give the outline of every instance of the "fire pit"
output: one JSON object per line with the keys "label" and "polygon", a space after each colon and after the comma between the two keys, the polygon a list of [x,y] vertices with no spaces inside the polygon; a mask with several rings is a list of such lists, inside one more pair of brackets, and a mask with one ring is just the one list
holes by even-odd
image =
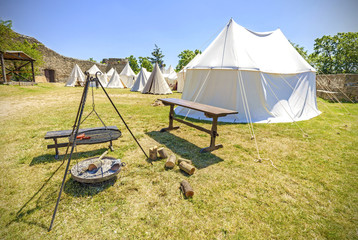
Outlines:
{"label": "fire pit", "polygon": [[119,173],[121,169],[125,164],[118,159],[111,157],[104,157],[101,159],[98,157],[94,157],[82,161],[73,166],[71,170],[71,175],[74,180],[83,183],[97,183],[105,181],[110,179],[114,177]]}

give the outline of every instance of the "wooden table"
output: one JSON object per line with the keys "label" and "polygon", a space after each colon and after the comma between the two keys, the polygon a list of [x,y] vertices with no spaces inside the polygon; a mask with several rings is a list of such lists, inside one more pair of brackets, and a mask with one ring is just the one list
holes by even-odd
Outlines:
{"label": "wooden table", "polygon": [[[118,139],[121,135],[120,130],[115,126],[110,126],[106,127],[99,127],[93,128],[79,129],[78,134],[79,135],[84,133],[91,138],[87,139],[76,139],[76,145],[80,145],[95,144],[101,143],[110,142],[109,148],[112,150],[112,141]],[[54,143],[47,146],[48,149],[55,148],[56,152],[55,158],[58,159],[59,155],[58,148],[66,147],[73,142],[73,137],[71,137],[72,130],[62,130],[58,131],[53,131],[47,132],[44,138],[47,139],[53,139]],[[58,143],[58,138],[67,138],[68,141],[62,143]]]}
{"label": "wooden table", "polygon": [[[164,105],[170,105],[169,120],[169,127],[161,129],[161,132],[163,132],[172,130],[180,128],[178,126],[174,127],[173,124],[173,119],[179,122],[207,133],[211,136],[210,146],[202,149],[199,151],[202,153],[206,152],[210,152],[217,149],[222,148],[223,144],[215,145],[215,138],[220,135],[217,132],[217,121],[219,117],[226,116],[230,114],[236,114],[239,112],[235,111],[226,109],[212,106],[204,104],[194,102],[182,99],[168,98],[158,99],[158,100],[162,101]],[[174,106],[176,105],[198,111],[203,112],[205,116],[212,119],[212,125],[211,130],[206,129],[200,126],[194,125],[193,123],[174,117]]]}

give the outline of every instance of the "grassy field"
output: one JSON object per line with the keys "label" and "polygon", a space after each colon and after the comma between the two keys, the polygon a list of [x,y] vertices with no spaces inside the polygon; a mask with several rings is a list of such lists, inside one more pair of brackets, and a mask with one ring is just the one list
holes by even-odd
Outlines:
{"label": "grassy field", "polygon": [[[200,154],[198,150],[209,145],[210,138],[207,134],[180,124],[181,128],[170,133],[158,133],[160,129],[167,126],[169,108],[151,105],[159,96],[141,94],[119,89],[108,90],[110,95],[132,131],[146,150],[155,145],[165,147],[170,154],[191,159],[198,170],[190,177],[176,168],[172,170],[164,170],[164,159],[149,164],[100,89],[95,89],[96,109],[107,125],[117,125],[122,131],[123,137],[114,142],[115,151],[108,154],[127,163],[116,179],[103,184],[83,185],[73,181],[69,175],[65,185],[53,230],[47,233],[66,165],[54,159],[54,150],[45,147],[53,141],[43,139],[47,131],[71,129],[82,93],[82,88],[66,88],[58,84],[40,84],[32,87],[10,86],[0,86],[0,146],[1,150],[0,163],[0,239],[358,239],[358,104],[346,104],[328,103],[318,98],[318,105],[323,114],[311,120],[296,123],[268,124],[254,124],[255,131],[262,162],[257,162],[255,142],[251,138],[247,124],[220,124],[218,141],[225,147],[211,153]],[[71,166],[89,157],[98,156],[105,151],[108,144],[77,146]],[[179,182],[187,178],[196,193],[192,199],[184,199],[179,190]],[[92,117],[83,122],[83,128],[101,126],[98,119]],[[194,121],[201,126],[210,128],[210,122]],[[91,110],[91,97],[86,104],[86,114]],[[175,93],[169,97],[181,98],[181,94]],[[63,147],[59,152],[64,155]]]}

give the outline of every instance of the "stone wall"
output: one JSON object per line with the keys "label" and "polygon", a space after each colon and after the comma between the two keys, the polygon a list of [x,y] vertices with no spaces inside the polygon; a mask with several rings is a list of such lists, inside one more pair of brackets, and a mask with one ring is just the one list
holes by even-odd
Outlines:
{"label": "stone wall", "polygon": [[316,76],[316,82],[317,96],[330,101],[336,101],[336,98],[344,102],[352,102],[350,101],[358,102],[358,74],[321,74]]}
{"label": "stone wall", "polygon": [[36,39],[28,36],[23,35],[19,35],[19,40],[26,40],[30,43],[38,43],[38,49],[43,55],[44,65],[39,68],[39,74],[36,76],[45,76],[45,70],[53,70],[54,72],[55,82],[66,82],[75,64],[78,64],[82,71],[84,72],[95,64],[96,64],[99,69],[103,72],[107,72],[110,68],[115,67],[118,73],[120,73],[126,65],[127,61],[126,59],[119,59],[120,63],[116,62],[110,61],[106,64],[96,63],[86,60],[82,60],[63,56],[52,50],[48,48]]}

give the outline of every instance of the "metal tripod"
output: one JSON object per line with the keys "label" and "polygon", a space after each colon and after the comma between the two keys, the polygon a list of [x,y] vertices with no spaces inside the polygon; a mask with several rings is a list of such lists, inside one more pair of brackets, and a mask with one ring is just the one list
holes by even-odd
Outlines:
{"label": "metal tripod", "polygon": [[66,178],[68,173],[72,155],[76,146],[76,141],[80,125],[81,125],[81,120],[83,113],[84,108],[90,83],[91,82],[95,82],[96,86],[100,85],[100,86],[111,103],[117,113],[137,144],[140,148],[148,160],[149,158],[136,138],[131,131],[121,115],[108,94],[99,80],[97,75],[101,72],[97,72],[95,78],[91,77],[88,73],[86,73],[87,77],[86,80],[81,99],[72,131],[70,138],[69,144],[67,146],[66,152],[63,160],[64,162],[68,152],[71,145],[71,148],[69,156],[61,186],[57,200],[50,226],[48,230],[49,231],[53,230],[52,229],[56,214],[61,196],[64,186]]}

